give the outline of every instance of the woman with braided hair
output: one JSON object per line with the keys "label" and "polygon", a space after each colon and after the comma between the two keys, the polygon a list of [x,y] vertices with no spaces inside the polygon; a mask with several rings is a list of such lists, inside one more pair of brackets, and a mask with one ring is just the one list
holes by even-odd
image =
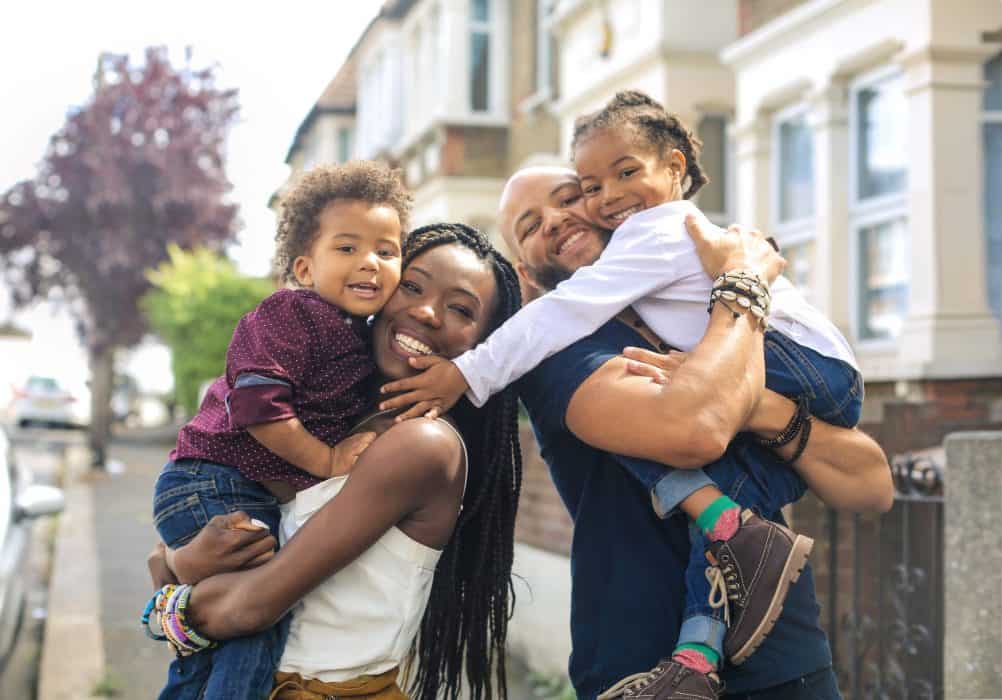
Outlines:
{"label": "woman with braided hair", "polygon": [[[265,530],[252,530],[242,513],[218,517],[172,559],[199,571],[198,582],[186,589],[181,624],[189,639],[222,640],[249,634],[273,625],[290,609],[294,617],[271,698],[287,700],[347,695],[378,698],[406,698],[396,683],[398,667],[405,665],[413,696],[427,700],[442,696],[456,699],[463,685],[474,699],[506,695],[504,645],[513,599],[511,581],[514,523],[521,480],[516,396],[506,390],[479,409],[462,402],[445,418],[394,421],[394,412],[376,412],[355,428],[381,434],[361,455],[349,476],[334,478],[303,491],[282,508],[282,549],[271,556],[272,539]],[[431,353],[452,357],[472,347],[517,311],[521,303],[516,273],[482,233],[462,224],[439,224],[413,230],[404,246],[401,283],[371,327],[374,362],[385,380],[413,375],[410,359]],[[162,549],[151,554],[150,567],[157,585],[171,580]],[[249,561],[257,567],[237,572]]]}

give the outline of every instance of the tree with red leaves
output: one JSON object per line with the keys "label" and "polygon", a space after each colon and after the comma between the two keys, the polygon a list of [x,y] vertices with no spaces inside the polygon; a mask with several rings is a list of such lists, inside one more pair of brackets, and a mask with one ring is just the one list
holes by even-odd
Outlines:
{"label": "tree with red leaves", "polygon": [[11,287],[16,305],[57,294],[71,301],[90,358],[92,418],[89,441],[96,467],[104,464],[111,423],[110,399],[116,350],[136,344],[147,330],[137,301],[151,287],[145,271],[166,260],[171,242],[186,250],[199,245],[217,250],[233,238],[237,224],[237,207],[225,198],[231,187],[224,169],[225,139],[238,114],[237,91],[216,88],[212,69],[174,68],[164,48],[150,48],[140,66],[126,56],[102,54],[94,79],[94,93],[87,103],[70,111],[62,128],[53,135],[35,178],[19,182],[0,197],[0,269]]}

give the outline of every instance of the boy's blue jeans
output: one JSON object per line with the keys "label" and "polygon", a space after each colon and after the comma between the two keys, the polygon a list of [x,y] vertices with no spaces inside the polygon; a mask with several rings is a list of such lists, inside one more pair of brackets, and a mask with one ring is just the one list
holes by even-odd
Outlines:
{"label": "boy's blue jeans", "polygon": [[[738,435],[720,460],[697,470],[665,469],[648,462],[621,458],[622,465],[651,491],[655,509],[663,518],[673,512],[684,499],[701,488],[714,485],[743,508],[750,508],[764,515],[779,513],[781,507],[799,499],[807,489],[802,479],[770,451],[759,446],[746,436]],[[853,367],[839,360],[824,356],[775,331],[767,331],[765,340],[766,387],[791,398],[807,397],[811,414],[824,422],[843,427],[852,427],[859,421],[863,396],[863,378]],[[679,643],[701,643],[713,648],[723,658],[723,638],[726,631],[721,609],[713,609],[708,602],[710,585],[706,577],[705,538],[694,522],[690,522],[691,553],[686,573],[687,599]]]}
{"label": "boy's blue jeans", "polygon": [[[162,541],[170,547],[180,546],[194,537],[213,516],[241,510],[266,523],[276,538],[279,531],[280,512],[277,499],[261,485],[245,478],[235,468],[206,461],[185,459],[166,463],[158,479],[154,499],[154,522]],[[170,665],[167,683],[159,695],[160,700],[264,700],[271,692],[274,676],[288,636],[290,616],[286,615],[276,626],[255,635],[229,640],[212,649],[174,660]]]}

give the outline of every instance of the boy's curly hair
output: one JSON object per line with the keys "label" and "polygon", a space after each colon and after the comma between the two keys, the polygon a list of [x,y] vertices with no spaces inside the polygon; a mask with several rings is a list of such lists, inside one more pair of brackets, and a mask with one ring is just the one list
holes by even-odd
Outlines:
{"label": "boy's curly hair", "polygon": [[284,197],[276,235],[276,248],[274,266],[276,273],[286,281],[296,281],[292,268],[295,259],[309,250],[317,234],[319,216],[327,205],[339,200],[353,200],[392,207],[400,218],[402,240],[407,230],[413,198],[404,185],[399,171],[377,162],[369,161],[351,161],[340,165],[320,165],[303,174]]}

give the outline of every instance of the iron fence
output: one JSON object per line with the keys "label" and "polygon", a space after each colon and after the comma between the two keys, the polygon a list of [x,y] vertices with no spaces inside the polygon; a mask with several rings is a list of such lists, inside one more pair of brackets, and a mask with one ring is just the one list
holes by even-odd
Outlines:
{"label": "iron fence", "polygon": [[897,496],[892,511],[878,518],[843,514],[827,509],[826,524],[828,539],[828,599],[826,620],[840,686],[847,700],[869,699],[890,700],[943,698],[943,468],[928,456],[903,455],[891,461]]}

